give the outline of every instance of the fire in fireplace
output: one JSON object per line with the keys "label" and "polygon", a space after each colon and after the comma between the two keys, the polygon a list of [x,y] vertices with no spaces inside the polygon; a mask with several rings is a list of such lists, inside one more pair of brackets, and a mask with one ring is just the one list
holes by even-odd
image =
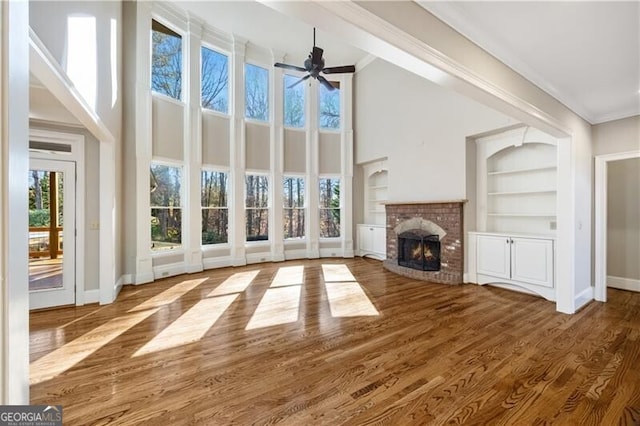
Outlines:
{"label": "fire in fireplace", "polygon": [[439,236],[418,229],[405,232],[398,235],[398,265],[424,271],[440,271],[440,245]]}

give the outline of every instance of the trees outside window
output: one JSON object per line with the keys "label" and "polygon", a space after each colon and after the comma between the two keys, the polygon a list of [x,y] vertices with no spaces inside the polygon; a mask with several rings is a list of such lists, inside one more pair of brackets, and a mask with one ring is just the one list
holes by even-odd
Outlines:
{"label": "trees outside window", "polygon": [[257,241],[268,240],[268,208],[269,204],[268,193],[268,177],[263,175],[248,174],[245,179],[246,189],[246,237],[247,241]]}
{"label": "trees outside window", "polygon": [[202,46],[201,51],[201,102],[203,108],[212,110],[226,114],[228,113],[228,83],[229,79],[228,68],[228,58],[227,56]]}
{"label": "trees outside window", "polygon": [[291,88],[288,87],[295,83],[299,80],[299,77],[283,74],[284,84],[284,126],[295,128],[303,128],[305,125],[305,84],[298,84]]}
{"label": "trees outside window", "polygon": [[[333,129],[335,130],[340,129],[340,90],[337,89],[330,91],[323,85],[319,83],[319,125],[320,129]],[[331,83],[339,87],[336,81]]]}
{"label": "trees outside window", "polygon": [[319,182],[320,202],[320,238],[333,238],[340,237],[340,179],[332,178],[321,178]]}
{"label": "trees outside window", "polygon": [[284,204],[283,213],[284,239],[300,239],[305,237],[305,182],[304,178],[294,177],[285,177],[283,183],[283,198]]}
{"label": "trees outside window", "polygon": [[153,91],[173,98],[179,100],[181,99],[182,79],[182,38],[179,34],[160,23],[152,19],[152,50],[151,73],[151,87]]}
{"label": "trees outside window", "polygon": [[201,195],[202,217],[202,245],[228,243],[228,174],[220,171],[206,170],[202,170],[201,175]]}
{"label": "trees outside window", "polygon": [[181,245],[181,233],[182,229],[181,212],[181,180],[182,171],[180,167],[169,166],[155,163],[151,163],[151,172],[150,200],[151,212],[151,230],[152,250],[158,250],[173,249]]}
{"label": "trees outside window", "polygon": [[269,120],[269,85],[268,83],[269,73],[267,69],[250,64],[245,64],[245,116],[246,118],[265,122]]}

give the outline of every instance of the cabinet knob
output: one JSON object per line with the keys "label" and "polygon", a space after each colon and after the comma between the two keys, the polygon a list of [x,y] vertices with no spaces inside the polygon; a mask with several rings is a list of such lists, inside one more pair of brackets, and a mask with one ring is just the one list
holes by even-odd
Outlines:
{"label": "cabinet knob", "polygon": [[373,228],[369,228],[371,232],[372,230],[373,232]]}

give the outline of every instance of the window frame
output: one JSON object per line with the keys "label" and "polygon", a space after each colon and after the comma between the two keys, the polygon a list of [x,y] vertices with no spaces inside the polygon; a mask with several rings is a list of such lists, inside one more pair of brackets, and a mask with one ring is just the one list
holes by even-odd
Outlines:
{"label": "window frame", "polygon": [[[207,251],[218,248],[224,248],[230,246],[231,233],[233,229],[232,223],[233,219],[232,210],[233,203],[232,201],[233,191],[231,178],[231,174],[229,168],[219,167],[203,164],[200,169],[200,204],[201,214],[205,209],[212,210],[227,210],[227,242],[221,243],[204,244],[202,240],[202,233],[203,229],[200,230],[200,246],[203,251]],[[227,192],[226,207],[206,207],[202,206],[202,173],[206,171],[209,172],[225,173],[227,176],[227,186],[226,190]]]}
{"label": "window frame", "polygon": [[308,93],[307,86],[305,82],[298,84],[304,89],[302,90],[303,96],[303,122],[302,126],[298,127],[287,125],[285,121],[286,117],[285,110],[286,91],[288,90],[285,81],[287,77],[292,77],[298,79],[302,78],[305,74],[301,73],[297,73],[294,71],[282,72],[283,91],[282,89],[282,124],[284,128],[288,130],[292,130],[305,131],[308,127],[308,112],[307,103]]}
{"label": "window frame", "polygon": [[[150,246],[149,248],[152,257],[157,257],[168,256],[186,253],[186,248],[184,243],[185,227],[185,223],[186,219],[184,215],[185,209],[184,203],[185,197],[185,165],[183,162],[155,157],[151,159],[149,166],[149,173],[151,179],[151,168],[154,164],[162,166],[180,169],[180,206],[176,208],[179,209],[181,214],[180,227],[180,244],[177,248],[163,249],[155,249]],[[150,217],[152,209],[164,208],[168,209],[170,206],[155,206],[151,204],[151,193],[149,193],[149,211]],[[150,243],[153,244],[153,241],[150,222],[149,227]]]}
{"label": "window frame", "polygon": [[[302,210],[305,218],[305,224],[303,228],[304,233],[304,237],[295,237],[285,238],[284,221],[283,219],[283,242],[293,244],[299,242],[305,242],[308,238],[308,212],[309,208],[308,197],[308,180],[305,174],[295,173],[287,173],[282,175],[283,183],[282,181],[283,201],[282,214],[284,215],[287,210]],[[289,178],[298,179],[302,179],[304,186],[303,192],[304,194],[304,202],[302,207],[285,207],[284,204],[285,197],[284,196],[284,180]]]}
{"label": "window frame", "polygon": [[[321,106],[322,98],[321,94],[322,90],[327,90],[323,85],[318,82],[317,85],[317,127],[319,132],[334,133],[340,133],[342,130],[344,118],[343,115],[343,98],[341,89],[335,89],[338,90],[339,108],[339,126],[335,128],[329,127],[321,127],[321,117],[322,111]],[[338,78],[333,80],[327,79],[330,81],[338,82],[342,88],[344,84],[342,80]],[[333,93],[334,91],[328,92]]]}
{"label": "window frame", "polygon": [[[233,109],[233,101],[231,92],[232,76],[232,53],[218,47],[205,41],[201,41],[200,46],[200,107],[203,113],[211,113],[219,115],[219,116],[229,118]],[[203,60],[202,49],[205,48],[221,55],[226,56],[227,60],[227,112],[222,112],[202,106],[202,82],[203,78],[202,73],[202,66]]]}
{"label": "window frame", "polygon": [[[243,72],[244,106],[244,111],[242,112],[242,116],[245,121],[253,123],[264,124],[270,125],[272,120],[272,100],[271,93],[272,89],[271,74],[272,72],[269,66],[249,60],[245,60],[243,64]],[[267,89],[266,87],[267,95],[267,116],[266,120],[262,120],[250,117],[247,117],[247,80],[246,78],[247,72],[246,66],[248,65],[263,69],[267,71]]]}
{"label": "window frame", "polygon": [[153,30],[153,22],[151,22],[150,35],[150,54],[149,58],[150,62],[149,67],[149,89],[152,94],[178,103],[182,105],[186,105],[184,89],[185,63],[185,32],[163,17],[152,13],[151,21],[155,21],[180,37],[181,42],[180,85],[180,97],[176,98],[164,93],[155,91],[153,88],[153,32],[157,30]]}
{"label": "window frame", "polygon": [[318,232],[319,240],[324,241],[335,241],[341,239],[343,236],[343,229],[342,231],[343,224],[341,219],[340,221],[338,231],[339,231],[339,235],[335,237],[324,237],[320,235],[320,226],[322,218],[321,211],[324,210],[340,210],[340,218],[342,218],[342,210],[343,208],[342,203],[341,196],[338,198],[339,204],[338,208],[326,207],[322,207],[321,202],[321,191],[320,189],[321,181],[327,179],[338,180],[338,186],[342,192],[342,184],[343,180],[341,176],[333,174],[327,174],[325,175],[319,175],[317,180],[318,190]]}
{"label": "window frame", "polygon": [[[245,236],[244,243],[246,245],[261,245],[270,243],[272,236],[271,228],[273,224],[269,223],[269,218],[271,214],[272,204],[272,190],[273,190],[269,172],[250,170],[245,170],[243,182],[243,196],[244,200],[243,203]],[[247,218],[247,210],[267,210],[267,240],[257,240],[251,241],[247,240],[248,235],[246,234]],[[265,207],[247,207],[247,178],[249,175],[263,177],[267,178],[267,202]]]}

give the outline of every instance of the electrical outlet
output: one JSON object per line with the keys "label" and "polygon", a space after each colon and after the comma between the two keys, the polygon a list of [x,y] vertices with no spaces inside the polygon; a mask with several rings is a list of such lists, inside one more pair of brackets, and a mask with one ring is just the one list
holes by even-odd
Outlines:
{"label": "electrical outlet", "polygon": [[92,230],[98,230],[100,229],[100,225],[98,221],[92,221],[91,223],[90,221],[89,229]]}
{"label": "electrical outlet", "polygon": [[557,225],[556,221],[551,221],[550,224],[550,230],[555,230],[557,229]]}

